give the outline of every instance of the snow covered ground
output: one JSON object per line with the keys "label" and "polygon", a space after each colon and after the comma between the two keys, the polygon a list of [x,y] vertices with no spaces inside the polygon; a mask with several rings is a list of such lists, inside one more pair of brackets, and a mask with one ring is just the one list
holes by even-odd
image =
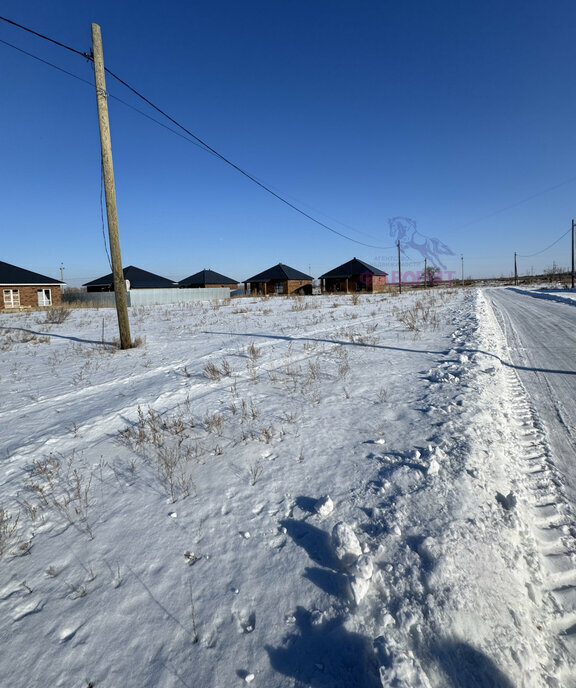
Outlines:
{"label": "snow covered ground", "polygon": [[518,293],[522,293],[530,295],[536,298],[541,298],[547,300],[555,301],[563,303],[568,303],[572,305],[576,305],[576,293],[574,290],[562,288],[543,288],[537,287],[529,288],[525,288],[513,287],[508,290]]}
{"label": "snow covered ground", "polygon": [[264,686],[439,688],[575,687],[575,611],[571,608],[576,552],[571,509],[555,469],[545,429],[509,359],[509,351],[490,302],[481,291],[438,290],[397,295],[238,299],[225,303],[131,309],[132,336],[143,338],[141,347],[121,353],[107,343],[116,335],[115,312],[107,309],[78,309],[60,324],[46,322],[46,313],[0,314],[1,379],[0,420],[0,683],[13,688],[39,686],[132,688]]}

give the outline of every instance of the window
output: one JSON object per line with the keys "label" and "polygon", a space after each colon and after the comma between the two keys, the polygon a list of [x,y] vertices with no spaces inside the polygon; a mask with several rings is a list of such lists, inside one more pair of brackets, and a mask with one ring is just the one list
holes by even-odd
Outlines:
{"label": "window", "polygon": [[275,286],[276,295],[277,294],[283,294],[284,292],[284,286],[283,282],[277,282]]}
{"label": "window", "polygon": [[19,290],[15,289],[3,289],[4,307],[7,308],[20,307],[20,297]]}
{"label": "window", "polygon": [[38,305],[41,306],[49,306],[52,304],[51,297],[51,289],[37,289]]}

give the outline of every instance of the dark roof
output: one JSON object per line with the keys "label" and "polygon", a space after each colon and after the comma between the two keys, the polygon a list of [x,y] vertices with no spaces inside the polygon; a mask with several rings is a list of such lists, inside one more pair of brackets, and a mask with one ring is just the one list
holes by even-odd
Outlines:
{"label": "dark roof", "polygon": [[244,281],[247,282],[266,282],[276,280],[312,280],[312,277],[289,266],[279,263],[279,264],[268,269]]}
{"label": "dark roof", "polygon": [[[123,269],[124,279],[130,281],[130,288],[160,288],[173,287],[178,286],[176,282],[133,266],[129,266]],[[87,287],[102,286],[113,286],[113,274],[111,273],[102,277],[96,279],[83,285]]]}
{"label": "dark roof", "polygon": [[33,285],[48,284],[64,284],[64,282],[6,263],[0,261],[0,284],[5,285],[24,285],[29,284]]}
{"label": "dark roof", "polygon": [[207,284],[223,284],[238,285],[237,281],[223,275],[212,270],[207,270],[205,269],[178,282],[179,286],[183,287],[198,284],[204,285]]}
{"label": "dark roof", "polygon": [[367,273],[378,276],[386,276],[387,273],[364,262],[356,258],[354,258],[346,263],[345,263],[322,275],[321,275],[320,279],[331,278],[344,278]]}

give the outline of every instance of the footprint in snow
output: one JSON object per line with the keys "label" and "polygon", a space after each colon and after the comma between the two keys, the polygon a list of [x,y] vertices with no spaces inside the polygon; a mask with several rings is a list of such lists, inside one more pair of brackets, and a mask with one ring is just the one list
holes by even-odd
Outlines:
{"label": "footprint in snow", "polygon": [[251,633],[255,630],[256,626],[256,612],[241,611],[234,614],[236,618],[239,633],[246,634]]}

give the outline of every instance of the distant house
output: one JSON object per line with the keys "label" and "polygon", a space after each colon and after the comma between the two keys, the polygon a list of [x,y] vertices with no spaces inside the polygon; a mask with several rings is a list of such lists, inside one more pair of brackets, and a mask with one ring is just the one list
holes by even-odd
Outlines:
{"label": "distant house", "polygon": [[387,273],[364,262],[354,257],[353,259],[320,276],[322,292],[328,293],[339,292],[345,293],[365,291],[372,293],[381,292],[385,290]]}
{"label": "distant house", "polygon": [[[124,280],[128,289],[145,289],[174,288],[178,286],[177,282],[168,279],[152,273],[133,266],[129,266],[123,269]],[[88,292],[107,292],[114,291],[113,274],[111,273],[84,284]]]}
{"label": "distant house", "polygon": [[178,282],[178,286],[184,288],[217,288],[221,287],[233,289],[237,289],[239,282],[214,271],[205,269]]}
{"label": "distant house", "polygon": [[250,286],[250,295],[291,294],[312,294],[312,287],[313,277],[297,270],[289,266],[280,263],[250,278],[244,282],[246,294]]}
{"label": "distant house", "polygon": [[58,280],[0,261],[0,286],[3,296],[3,300],[0,307],[7,309],[15,309],[25,307],[47,307],[61,304],[61,288],[64,283]]}

